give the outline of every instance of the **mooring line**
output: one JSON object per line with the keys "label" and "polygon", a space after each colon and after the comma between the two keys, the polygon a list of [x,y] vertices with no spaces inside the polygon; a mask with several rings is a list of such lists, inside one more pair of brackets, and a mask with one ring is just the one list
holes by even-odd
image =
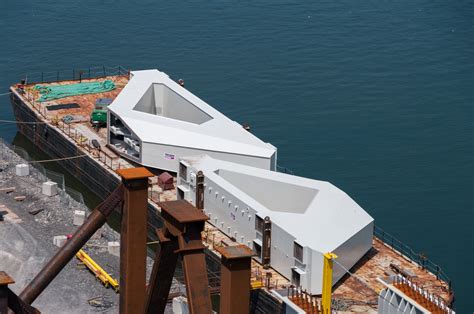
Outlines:
{"label": "mooring line", "polygon": [[25,124],[45,124],[48,122],[30,122],[24,121],[8,120],[0,120],[0,123],[8,123]]}
{"label": "mooring line", "polygon": [[65,160],[73,159],[77,158],[81,158],[87,156],[86,154],[82,154],[84,155],[80,155],[68,157],[60,158],[45,160],[33,160],[27,161],[30,163],[38,163],[51,162]]}

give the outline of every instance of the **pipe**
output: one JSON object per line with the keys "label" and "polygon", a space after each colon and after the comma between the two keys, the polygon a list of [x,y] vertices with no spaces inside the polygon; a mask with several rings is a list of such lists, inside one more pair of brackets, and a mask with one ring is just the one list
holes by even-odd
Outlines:
{"label": "pipe", "polygon": [[106,217],[99,211],[94,211],[83,225],[74,234],[54,256],[30,283],[26,287],[19,296],[27,303],[32,304],[35,300],[75,255],[89,239],[106,221]]}
{"label": "pipe", "polygon": [[27,304],[32,304],[36,299],[47,287],[51,282],[75,255],[98,229],[104,225],[108,216],[122,200],[123,196],[123,186],[119,186],[108,198],[95,209],[84,223],[64,245],[59,250],[28,285],[24,289],[19,297]]}

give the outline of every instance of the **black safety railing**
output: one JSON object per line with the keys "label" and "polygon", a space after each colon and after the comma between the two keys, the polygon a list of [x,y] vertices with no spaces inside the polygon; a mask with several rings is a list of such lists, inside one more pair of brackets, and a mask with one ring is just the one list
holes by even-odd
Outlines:
{"label": "black safety railing", "polygon": [[118,65],[119,66],[107,66],[85,67],[68,69],[66,70],[50,71],[31,73],[27,73],[24,78],[26,84],[50,83],[54,82],[65,81],[79,81],[88,79],[105,77],[110,76],[125,75],[129,74],[129,70],[122,66]]}
{"label": "black safety railing", "polygon": [[399,254],[407,258],[417,264],[422,268],[430,272],[435,275],[437,279],[441,280],[447,283],[450,291],[452,289],[451,284],[451,280],[441,268],[441,267],[433,262],[427,258],[424,254],[415,252],[412,248],[405,244],[401,241],[390,234],[386,232],[381,228],[375,225],[374,228],[374,236],[380,240],[386,245]]}
{"label": "black safety railing", "polygon": [[278,172],[294,175],[294,172],[291,170],[285,167],[278,165],[277,166],[277,172]]}

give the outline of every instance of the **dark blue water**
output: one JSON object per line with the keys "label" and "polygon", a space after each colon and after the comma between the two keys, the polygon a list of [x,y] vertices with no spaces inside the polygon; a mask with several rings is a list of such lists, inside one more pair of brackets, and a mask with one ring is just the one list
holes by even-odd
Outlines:
{"label": "dark blue water", "polygon": [[[439,264],[452,279],[456,290],[458,313],[474,312],[472,293],[474,247],[473,220],[474,119],[474,5],[472,1],[214,1],[185,1],[161,3],[149,0],[40,1],[0,0],[0,91],[30,72],[47,71],[94,65],[123,65],[132,69],[159,68],[175,78],[185,78],[186,87],[236,121],[249,121],[256,135],[278,147],[280,164],[291,169],[297,174],[332,182],[352,196],[376,219],[376,223]],[[6,96],[0,96],[0,117],[11,119],[11,110]],[[0,125],[0,135],[12,139],[16,133],[15,125]]]}

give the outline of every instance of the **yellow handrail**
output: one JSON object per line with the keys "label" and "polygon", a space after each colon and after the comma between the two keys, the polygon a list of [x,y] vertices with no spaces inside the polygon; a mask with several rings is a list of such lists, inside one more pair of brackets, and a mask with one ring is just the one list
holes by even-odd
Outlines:
{"label": "yellow handrail", "polygon": [[323,253],[324,259],[323,273],[322,294],[322,309],[324,314],[331,314],[332,284],[333,263],[333,259],[338,257],[333,253]]}
{"label": "yellow handrail", "polygon": [[263,288],[263,286],[264,286],[262,281],[258,280],[252,280],[251,283],[251,289],[253,290]]}

